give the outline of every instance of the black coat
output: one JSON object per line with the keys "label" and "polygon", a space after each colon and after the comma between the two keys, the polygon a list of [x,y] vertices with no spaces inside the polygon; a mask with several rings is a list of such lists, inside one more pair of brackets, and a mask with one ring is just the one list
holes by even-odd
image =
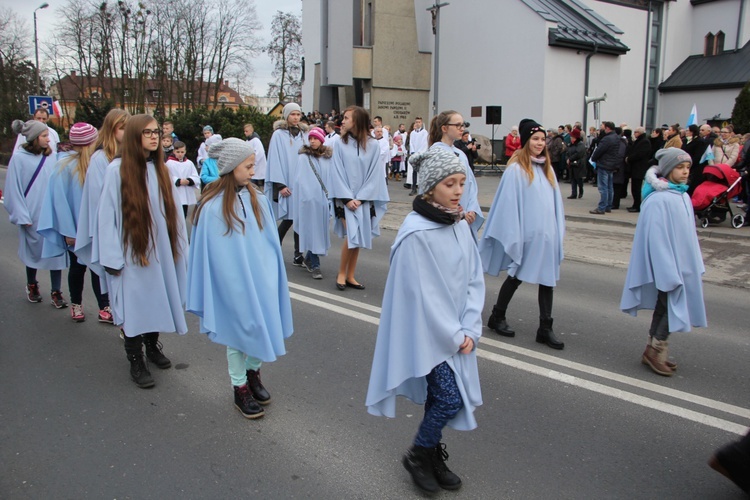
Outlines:
{"label": "black coat", "polygon": [[581,179],[585,177],[587,169],[586,153],[586,149],[582,141],[578,140],[574,144],[571,140],[571,144],[567,149],[567,157],[573,178],[577,179]]}
{"label": "black coat", "polygon": [[591,160],[596,163],[597,167],[613,172],[622,167],[625,152],[624,144],[619,136],[613,131],[604,135],[600,140],[595,150],[592,155]]}
{"label": "black coat", "polygon": [[629,167],[631,178],[641,180],[645,179],[645,174],[649,167],[652,155],[651,148],[651,144],[648,138],[645,134],[641,134],[633,143],[627,158],[627,163]]}

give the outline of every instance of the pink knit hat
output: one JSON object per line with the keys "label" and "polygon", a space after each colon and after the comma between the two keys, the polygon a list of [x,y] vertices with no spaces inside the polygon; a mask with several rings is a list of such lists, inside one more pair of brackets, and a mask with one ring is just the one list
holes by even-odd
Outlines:
{"label": "pink knit hat", "polygon": [[313,127],[308,134],[310,138],[314,137],[318,139],[322,142],[325,142],[325,133],[321,128],[317,127]]}
{"label": "pink knit hat", "polygon": [[70,143],[75,146],[86,146],[96,141],[98,137],[98,132],[96,128],[89,124],[81,122],[74,124],[70,129],[69,133]]}

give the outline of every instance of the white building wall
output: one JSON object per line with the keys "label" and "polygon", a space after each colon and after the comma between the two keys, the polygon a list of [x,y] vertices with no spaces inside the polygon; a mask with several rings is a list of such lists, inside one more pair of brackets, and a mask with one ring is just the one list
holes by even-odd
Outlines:
{"label": "white building wall", "polygon": [[301,106],[303,110],[308,111],[314,109],[315,69],[315,64],[320,63],[321,41],[321,0],[305,0],[302,4],[302,41],[305,58],[305,80],[302,86],[302,101]]}
{"label": "white building wall", "polygon": [[[502,124],[496,127],[496,139],[508,134],[511,127],[524,118],[542,119],[544,107],[544,68],[547,32],[544,20],[520,1],[474,0],[470,8],[456,2],[442,9],[441,22],[439,103],[440,110],[453,109],[461,113],[471,124],[471,133],[492,137],[492,127],[485,124],[485,105],[502,105]],[[470,117],[471,106],[482,106],[482,117]],[[502,4],[502,17],[498,6]]]}
{"label": "white building wall", "polygon": [[698,112],[698,121],[699,125],[718,115],[725,119],[731,117],[732,109],[740,89],[723,89],[698,92],[673,92],[661,94],[661,119],[657,122],[671,124],[678,123],[684,126],[688,120],[693,104],[695,104]]}
{"label": "white building wall", "polygon": [[740,48],[748,41],[748,25],[750,21],[750,4],[745,0],[722,0],[718,2],[713,2],[692,7],[692,39],[690,44],[691,54],[702,54],[704,50],[704,36],[710,32],[715,34],[720,30],[724,32],[725,36],[724,50],[734,50],[737,38],[738,19],[741,1],[745,1],[745,10],[743,14],[744,19],[741,27]]}

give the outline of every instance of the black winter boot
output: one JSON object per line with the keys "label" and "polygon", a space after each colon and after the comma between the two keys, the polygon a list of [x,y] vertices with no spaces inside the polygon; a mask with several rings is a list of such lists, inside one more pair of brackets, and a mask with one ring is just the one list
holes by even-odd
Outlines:
{"label": "black winter boot", "polygon": [[260,376],[260,369],[256,370],[247,370],[247,384],[251,391],[255,400],[261,405],[268,405],[271,401],[271,396],[262,384]]}
{"label": "black winter boot", "polygon": [[536,342],[545,344],[553,349],[562,350],[565,344],[557,339],[552,329],[553,318],[543,319],[540,318],[540,326],[537,331]]}
{"label": "black winter boot", "polygon": [[125,337],[125,347],[127,358],[130,363],[130,372],[131,378],[139,388],[148,388],[153,387],[155,383],[147,367],[143,356],[142,347],[142,338],[140,335],[135,337]]}
{"label": "black winter boot", "polygon": [[241,386],[233,386],[234,392],[234,404],[244,417],[248,419],[256,419],[264,416],[264,410],[253,397],[248,384]]}
{"label": "black winter boot", "polygon": [[425,492],[432,493],[439,491],[440,487],[435,477],[433,465],[433,456],[436,450],[429,448],[421,447],[414,445],[407,452],[403,458],[402,463],[406,469],[411,475],[415,485]]}
{"label": "black winter boot", "polygon": [[163,346],[158,340],[159,334],[155,332],[143,334],[143,337],[146,348],[146,357],[159,368],[162,369],[167,369],[171,367],[171,361],[163,354],[162,350]]}
{"label": "black winter boot", "polygon": [[462,484],[461,479],[447,467],[446,462],[449,456],[446,450],[446,446],[444,443],[440,443],[434,448],[433,465],[433,472],[438,483],[443,489],[450,490],[456,490],[460,488]]}
{"label": "black winter boot", "polygon": [[487,325],[489,329],[493,330],[502,336],[509,337],[515,337],[515,331],[510,328],[505,317],[505,311],[500,311],[497,307],[493,307],[492,312],[488,320]]}

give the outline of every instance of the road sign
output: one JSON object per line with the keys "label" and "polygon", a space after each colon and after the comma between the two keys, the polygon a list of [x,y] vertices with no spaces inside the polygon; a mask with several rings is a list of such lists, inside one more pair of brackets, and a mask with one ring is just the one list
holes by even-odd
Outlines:
{"label": "road sign", "polygon": [[37,108],[41,108],[46,109],[50,115],[54,115],[53,106],[53,98],[49,96],[28,96],[29,111],[29,115],[33,115]]}

